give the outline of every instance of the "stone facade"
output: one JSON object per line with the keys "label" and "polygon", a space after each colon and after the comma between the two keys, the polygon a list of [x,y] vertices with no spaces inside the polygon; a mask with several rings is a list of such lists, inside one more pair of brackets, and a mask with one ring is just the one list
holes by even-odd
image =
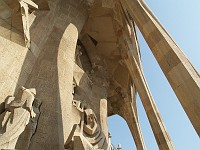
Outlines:
{"label": "stone facade", "polygon": [[[21,0],[17,1],[0,0],[0,119],[1,123],[0,130],[0,148],[5,149],[60,150],[80,150],[99,149],[112,150],[109,138],[107,116],[118,114],[126,120],[138,150],[146,150],[139,122],[136,104],[136,93],[138,92],[152,128],[159,150],[173,150],[173,144],[169,136],[144,77],[141,62],[140,54],[135,25],[137,25],[176,94],[199,136],[200,134],[200,105],[199,101],[200,95],[200,79],[198,73],[180,49],[158,21],[146,4],[141,0]],[[20,95],[19,88],[23,91]]]}

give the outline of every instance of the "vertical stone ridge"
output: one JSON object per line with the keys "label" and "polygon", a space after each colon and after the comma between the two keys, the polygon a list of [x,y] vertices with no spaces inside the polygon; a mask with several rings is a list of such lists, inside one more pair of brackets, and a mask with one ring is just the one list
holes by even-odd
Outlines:
{"label": "vertical stone ridge", "polygon": [[125,119],[128,125],[134,139],[135,143],[136,146],[138,150],[146,150],[146,148],[142,134],[138,118],[137,117],[135,110],[133,108],[131,101],[125,101],[120,109],[119,115]]}
{"label": "vertical stone ridge", "polygon": [[192,65],[185,55],[173,40],[151,12],[149,8],[145,5],[143,1],[137,0],[128,0],[122,1],[126,6],[130,14],[136,23],[141,32],[155,57],[162,70],[178,98],[195,129],[198,135],[200,136],[200,130],[199,126],[200,122],[200,105],[199,101],[200,93],[200,78],[198,73]]}
{"label": "vertical stone ridge", "polygon": [[149,120],[157,142],[159,149],[163,149],[164,150],[168,149],[172,150],[174,149],[173,146],[172,142],[168,134],[165,126],[162,120],[158,110],[151,94],[142,72],[139,67],[139,66],[136,61],[135,58],[128,58],[133,61],[132,62],[128,63],[125,59],[127,67],[128,66],[132,66],[130,67],[129,67],[131,75],[132,75],[133,82],[135,83],[136,87],[137,90],[139,94],[145,110],[147,114]]}

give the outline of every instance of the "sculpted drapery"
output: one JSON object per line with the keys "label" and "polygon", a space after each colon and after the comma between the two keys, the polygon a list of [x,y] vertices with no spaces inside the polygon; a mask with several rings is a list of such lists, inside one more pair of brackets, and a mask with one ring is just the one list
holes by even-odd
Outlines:
{"label": "sculpted drapery", "polygon": [[14,149],[17,141],[20,135],[24,130],[26,126],[29,122],[30,118],[34,118],[36,115],[33,111],[33,107],[32,105],[35,98],[36,92],[36,90],[34,89],[27,89],[23,87],[18,91],[16,97],[9,97],[5,102],[5,110],[0,116],[0,124],[1,122],[0,129],[0,149],[6,149],[4,148],[10,149]]}

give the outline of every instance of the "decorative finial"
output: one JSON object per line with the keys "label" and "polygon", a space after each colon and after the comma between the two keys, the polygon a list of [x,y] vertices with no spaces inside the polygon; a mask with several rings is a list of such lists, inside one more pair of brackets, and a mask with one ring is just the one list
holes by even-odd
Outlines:
{"label": "decorative finial", "polygon": [[117,150],[122,150],[121,144],[118,144],[118,146]]}

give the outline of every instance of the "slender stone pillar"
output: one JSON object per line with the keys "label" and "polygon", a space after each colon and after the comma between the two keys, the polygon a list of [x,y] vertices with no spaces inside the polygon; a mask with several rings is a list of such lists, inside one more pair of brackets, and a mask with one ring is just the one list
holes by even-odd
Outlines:
{"label": "slender stone pillar", "polygon": [[148,118],[151,126],[159,148],[161,150],[174,150],[173,145],[165,127],[155,103],[148,87],[141,69],[140,68],[135,58],[133,56],[132,58],[129,52],[128,53],[124,59],[126,65],[130,72],[132,78],[140,97],[142,102]]}
{"label": "slender stone pillar", "polygon": [[56,21],[52,22],[53,26],[52,30],[44,46],[43,50],[40,54],[28,81],[27,83],[27,87],[35,87],[37,91],[37,98],[42,101],[40,118],[39,119],[36,132],[32,138],[29,148],[31,150],[53,149],[60,150],[64,150],[64,145],[68,138],[72,130],[74,124],[79,124],[80,120],[80,115],[78,111],[74,108],[72,104],[73,96],[73,83],[74,61],[76,46],[78,38],[78,34],[81,30],[87,18],[87,9],[85,9],[85,4],[83,3],[61,0],[59,3],[55,16],[55,20]]}
{"label": "slender stone pillar", "polygon": [[119,115],[125,119],[128,125],[135,142],[135,144],[137,148],[137,150],[146,150],[146,148],[142,134],[137,115],[132,105],[131,101],[128,101],[124,102],[120,109]]}
{"label": "slender stone pillar", "polygon": [[107,117],[108,119],[107,110],[107,99],[100,99],[100,121],[102,129],[102,131],[104,134],[106,138],[108,144],[108,122]]}
{"label": "slender stone pillar", "polygon": [[42,101],[41,109],[41,113],[39,118],[36,132],[32,138],[29,148],[30,150],[55,149],[60,150],[64,149],[64,144],[67,140],[72,128],[75,123],[79,123],[79,114],[73,108],[72,103],[73,97],[72,93],[73,87],[73,77],[74,57],[78,35],[78,31],[75,25],[69,23],[65,29],[61,30],[61,28],[54,27],[47,41],[43,54],[40,55],[30,78],[27,83],[28,87],[35,87],[37,91],[37,98]]}
{"label": "slender stone pillar", "polygon": [[136,23],[141,32],[160,66],[165,75],[174,91],[183,107],[190,120],[199,136],[200,136],[200,82],[200,78],[199,74],[181,50],[165,30],[152,13],[151,11],[142,0],[126,0],[121,2],[125,4],[130,14]]}
{"label": "slender stone pillar", "polygon": [[[64,141],[66,141],[68,136],[69,135],[74,122],[69,120],[73,120],[72,103],[73,97],[72,92],[73,78],[74,62],[74,58],[78,36],[78,31],[76,27],[72,24],[69,24],[64,33],[59,45],[58,50],[57,62],[58,72],[58,76],[59,96],[62,116],[62,121],[64,132]],[[68,115],[63,115],[66,114]]]}

